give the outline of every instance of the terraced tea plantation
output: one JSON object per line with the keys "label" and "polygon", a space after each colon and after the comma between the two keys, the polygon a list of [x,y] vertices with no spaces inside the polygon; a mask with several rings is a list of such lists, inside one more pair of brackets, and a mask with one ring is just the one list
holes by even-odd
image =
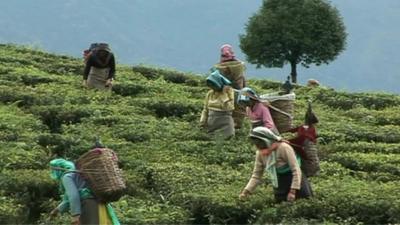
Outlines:
{"label": "terraced tea plantation", "polygon": [[[90,149],[96,136],[100,136],[104,144],[117,152],[127,180],[127,194],[114,205],[122,224],[269,224],[274,223],[307,224],[400,224],[400,96],[387,94],[345,93],[323,88],[312,89],[297,86],[295,124],[302,124],[307,99],[313,99],[314,109],[320,120],[318,127],[322,171],[320,175],[311,179],[316,198],[308,200],[300,200],[292,204],[274,204],[272,190],[267,179],[248,201],[239,201],[237,197],[251,175],[255,151],[248,141],[249,123],[230,141],[218,141],[206,134],[197,126],[206,90],[205,77],[173,71],[141,66],[118,66],[117,77],[112,93],[104,93],[85,89],[81,86],[82,60],[9,45],[0,45],[0,224],[69,224],[68,214],[49,221],[48,214],[60,199],[57,184],[49,178],[48,161],[57,155],[73,160]],[[276,92],[281,84],[264,80],[248,82],[260,93]]]}

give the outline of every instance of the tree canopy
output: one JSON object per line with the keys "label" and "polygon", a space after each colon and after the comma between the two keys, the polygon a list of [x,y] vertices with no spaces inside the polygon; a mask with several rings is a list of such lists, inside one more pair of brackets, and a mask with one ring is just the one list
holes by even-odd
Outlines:
{"label": "tree canopy", "polygon": [[263,4],[259,11],[252,16],[246,26],[246,34],[240,35],[240,47],[247,56],[247,60],[251,63],[255,64],[259,67],[264,66],[269,68],[274,67],[278,67],[282,68],[285,64],[291,64],[291,72],[292,82],[297,82],[297,74],[296,67],[299,63],[307,68],[311,64],[319,65],[323,63],[327,64],[335,59],[345,48],[347,35],[344,24],[338,10],[328,2],[324,0],[264,0]]}

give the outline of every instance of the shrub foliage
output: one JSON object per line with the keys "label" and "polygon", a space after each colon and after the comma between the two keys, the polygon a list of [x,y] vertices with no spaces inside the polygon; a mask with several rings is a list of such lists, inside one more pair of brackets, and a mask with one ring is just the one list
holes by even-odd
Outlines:
{"label": "shrub foliage", "polygon": [[[59,200],[58,185],[49,179],[48,162],[57,155],[74,160],[93,146],[96,137],[100,137],[103,143],[117,152],[123,169],[126,175],[128,189],[126,195],[114,205],[123,224],[322,224],[395,224],[400,223],[400,195],[398,190],[400,174],[400,142],[398,106],[400,97],[395,95],[362,93],[345,93],[332,90],[296,86],[295,124],[302,123],[307,99],[314,100],[314,110],[320,119],[319,130],[319,153],[321,157],[321,174],[311,180],[315,195],[314,199],[298,201],[293,204],[274,204],[271,186],[266,179],[249,201],[239,201],[238,196],[251,174],[255,152],[248,140],[249,122],[231,140],[221,141],[207,134],[197,125],[205,94],[207,90],[202,77],[174,71],[142,66],[128,67],[118,66],[118,78],[111,93],[103,93],[82,88],[80,74],[83,65],[81,60],[10,45],[0,45],[0,211],[0,224],[49,224],[48,214]],[[260,93],[274,92],[280,87],[280,83],[264,81],[248,81]],[[57,224],[65,224],[70,221],[66,215],[50,222]]]}

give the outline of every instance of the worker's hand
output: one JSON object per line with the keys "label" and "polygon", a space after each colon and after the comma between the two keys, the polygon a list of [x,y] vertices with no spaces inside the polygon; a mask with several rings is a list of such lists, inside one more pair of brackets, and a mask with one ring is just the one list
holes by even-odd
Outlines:
{"label": "worker's hand", "polygon": [[239,195],[239,200],[243,201],[247,199],[251,194],[248,190],[244,189]]}
{"label": "worker's hand", "polygon": [[50,218],[53,218],[57,216],[59,212],[58,208],[53,209],[50,213]]}
{"label": "worker's hand", "polygon": [[287,201],[290,202],[294,202],[296,198],[296,191],[295,189],[291,189],[288,194],[287,197]]}
{"label": "worker's hand", "polygon": [[80,215],[76,215],[78,216],[72,216],[71,219],[71,225],[79,225],[80,223]]}
{"label": "worker's hand", "polygon": [[262,100],[262,102],[264,106],[268,106],[269,107],[270,106],[270,102],[266,100]]}
{"label": "worker's hand", "polygon": [[200,128],[202,129],[206,129],[207,127],[207,123],[200,123]]}
{"label": "worker's hand", "polygon": [[82,85],[85,87],[89,86],[87,84],[87,80],[83,80]]}
{"label": "worker's hand", "polygon": [[112,85],[112,79],[107,79],[105,86],[106,87],[111,87]]}

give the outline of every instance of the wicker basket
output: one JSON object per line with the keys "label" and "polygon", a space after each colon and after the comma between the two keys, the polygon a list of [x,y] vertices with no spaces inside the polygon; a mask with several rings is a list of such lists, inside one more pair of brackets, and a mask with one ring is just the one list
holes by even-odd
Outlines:
{"label": "wicker basket", "polygon": [[[293,93],[288,94],[279,96],[280,95],[272,94],[260,95],[261,101],[269,102],[271,115],[277,128],[280,133],[283,133],[287,131],[292,128],[293,124],[294,102],[295,98],[295,94]],[[266,107],[267,106],[269,104],[265,103]]]}
{"label": "wicker basket", "polygon": [[215,69],[216,68],[230,80],[233,81],[239,80],[244,74],[245,66],[243,62],[239,61],[231,61],[227,62],[221,63],[215,65]]}
{"label": "wicker basket", "polygon": [[318,150],[316,144],[308,140],[307,139],[304,143],[304,150],[306,154],[307,158],[307,159],[303,161],[301,166],[302,170],[307,177],[310,177],[318,175],[320,170],[320,166],[318,154]]}
{"label": "wicker basket", "polygon": [[80,157],[77,161],[77,166],[78,170],[82,173],[83,177],[87,180],[91,189],[98,200],[102,202],[111,202],[116,201],[124,194],[126,187],[125,182],[122,175],[122,171],[119,169],[117,156],[113,150],[105,148],[97,148],[92,150],[91,150]]}

